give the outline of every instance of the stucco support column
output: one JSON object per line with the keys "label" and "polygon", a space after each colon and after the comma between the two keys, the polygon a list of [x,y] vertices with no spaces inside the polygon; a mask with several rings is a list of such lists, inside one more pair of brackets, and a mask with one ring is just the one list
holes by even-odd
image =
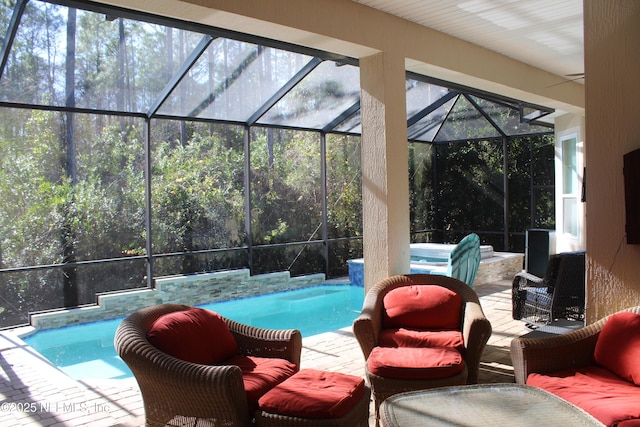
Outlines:
{"label": "stucco support column", "polygon": [[360,59],[362,139],[362,158],[363,238],[365,269],[364,279],[366,291],[380,280],[393,275],[409,273],[409,252],[410,234],[409,211],[408,156],[404,58],[385,52]]}

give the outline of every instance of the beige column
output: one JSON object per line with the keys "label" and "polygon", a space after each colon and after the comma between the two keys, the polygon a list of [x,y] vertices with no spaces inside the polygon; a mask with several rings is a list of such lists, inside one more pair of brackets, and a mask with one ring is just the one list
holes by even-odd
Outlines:
{"label": "beige column", "polygon": [[640,2],[636,0],[585,0],[584,5],[585,88],[585,123],[586,183],[587,194],[586,211],[586,246],[587,252],[586,319],[588,325],[611,313],[640,304],[640,245],[627,244],[625,228],[626,223],[623,155],[640,147],[640,122],[638,118],[638,100],[640,96],[640,56],[639,52],[640,28]]}
{"label": "beige column", "polygon": [[379,281],[392,275],[409,273],[409,203],[407,127],[406,123],[405,74],[404,58],[385,52],[360,59],[362,139],[362,162],[363,238],[365,269],[364,281],[366,290]]}

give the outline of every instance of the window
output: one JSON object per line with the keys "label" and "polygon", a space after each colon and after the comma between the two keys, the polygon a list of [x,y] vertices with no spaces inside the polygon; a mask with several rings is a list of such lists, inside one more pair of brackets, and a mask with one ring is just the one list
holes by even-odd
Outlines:
{"label": "window", "polygon": [[579,237],[578,222],[578,202],[580,195],[581,188],[579,180],[578,167],[578,139],[576,134],[561,137],[560,141],[562,153],[562,181],[563,233],[575,238]]}

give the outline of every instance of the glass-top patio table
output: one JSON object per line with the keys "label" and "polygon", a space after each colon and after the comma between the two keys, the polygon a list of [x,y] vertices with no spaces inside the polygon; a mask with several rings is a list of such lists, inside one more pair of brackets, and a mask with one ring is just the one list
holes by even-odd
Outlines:
{"label": "glass-top patio table", "polygon": [[599,421],[581,409],[541,389],[518,384],[487,384],[469,386],[449,387],[404,393],[393,396],[385,400],[380,406],[380,426],[385,427],[448,426],[482,427],[491,426],[545,427],[552,426],[604,426]]}

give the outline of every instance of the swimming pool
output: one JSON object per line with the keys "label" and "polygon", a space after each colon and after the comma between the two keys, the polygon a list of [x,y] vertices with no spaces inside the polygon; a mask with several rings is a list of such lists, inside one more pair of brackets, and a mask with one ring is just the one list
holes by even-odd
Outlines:
{"label": "swimming pool", "polygon": [[[350,326],[361,310],[364,297],[363,287],[344,285],[321,285],[307,288],[202,305],[200,307],[215,311],[226,317],[253,326],[276,329],[299,329],[305,337]],[[29,345],[71,377],[77,380],[88,379],[123,379],[132,377],[131,371],[116,353],[113,344],[115,332],[122,319],[115,319],[41,331],[22,339]]]}

